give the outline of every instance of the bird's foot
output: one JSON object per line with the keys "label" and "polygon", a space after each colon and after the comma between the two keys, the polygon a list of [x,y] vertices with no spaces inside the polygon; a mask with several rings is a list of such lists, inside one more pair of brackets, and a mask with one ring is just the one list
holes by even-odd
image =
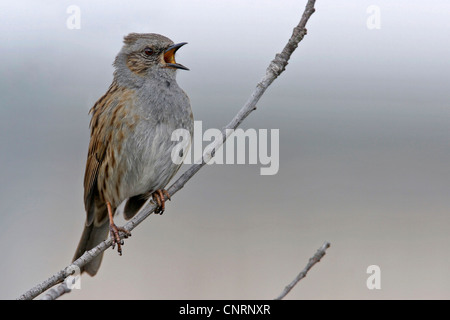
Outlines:
{"label": "bird's foot", "polygon": [[[131,234],[130,232],[125,229],[121,227],[117,227],[114,223],[111,223],[109,229],[110,227],[110,236],[112,240],[112,248],[115,249],[115,245],[117,244],[117,250],[120,256],[121,254],[122,256],[122,245],[124,245],[124,241],[123,238],[127,238],[132,235]],[[122,238],[120,233],[118,232],[122,232]]]}
{"label": "bird's foot", "polygon": [[158,189],[160,190],[156,190],[152,195],[153,199],[156,203],[158,207],[155,209],[155,213],[158,214],[163,214],[165,210],[165,202],[166,196],[169,201],[172,199],[167,191],[168,190],[162,189]]}

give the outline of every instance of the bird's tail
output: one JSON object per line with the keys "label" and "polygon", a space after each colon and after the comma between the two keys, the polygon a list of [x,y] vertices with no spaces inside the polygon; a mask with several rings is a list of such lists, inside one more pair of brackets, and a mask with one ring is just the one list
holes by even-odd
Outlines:
{"label": "bird's tail", "polygon": [[[94,226],[93,221],[89,226],[85,225],[78,247],[74,256],[73,261],[74,261],[83,255],[84,252],[93,248],[99,244],[103,241],[108,237],[109,227],[108,221],[99,226]],[[103,252],[98,256],[96,257],[90,262],[81,268],[81,272],[86,271],[90,276],[94,276],[97,272],[100,266],[103,256]]]}

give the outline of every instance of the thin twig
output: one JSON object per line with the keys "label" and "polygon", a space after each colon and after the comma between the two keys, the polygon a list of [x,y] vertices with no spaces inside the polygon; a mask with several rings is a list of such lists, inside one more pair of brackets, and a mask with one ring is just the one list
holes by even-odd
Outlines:
{"label": "thin twig", "polygon": [[[256,105],[263,94],[273,81],[284,71],[290,57],[307,32],[305,28],[307,22],[315,10],[314,8],[315,0],[308,0],[305,10],[299,23],[294,29],[291,37],[281,53],[277,54],[274,59],[269,65],[263,78],[257,85],[247,102],[226,127],[222,131],[223,137],[222,141],[218,140],[213,148],[209,148],[204,152],[201,163],[192,165],[180,178],[173,183],[167,191],[172,196],[177,192],[209,161],[216,150],[221,147],[231,133],[231,129],[236,129],[249,114],[256,109]],[[80,268],[88,263],[98,255],[112,245],[111,239],[107,239],[91,250],[86,252],[69,266],[62,270],[43,282],[34,287],[19,297],[20,300],[30,300],[57,284],[62,282],[65,278],[73,273],[74,268]],[[124,225],[124,230],[131,231],[151,214],[156,209],[156,205],[151,202],[147,203],[134,218]]]}
{"label": "thin twig", "polygon": [[326,250],[330,247],[330,243],[329,242],[325,242],[322,246],[322,247],[318,249],[314,256],[310,258],[306,266],[296,277],[291,283],[286,286],[281,294],[276,298],[273,300],[280,300],[284,298],[294,287],[299,281],[306,277],[307,274],[312,267],[321,260],[326,253]]}

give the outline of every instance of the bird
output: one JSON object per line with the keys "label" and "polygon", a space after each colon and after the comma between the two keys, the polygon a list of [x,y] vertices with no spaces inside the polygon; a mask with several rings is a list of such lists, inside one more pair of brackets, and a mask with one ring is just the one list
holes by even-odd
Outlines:
{"label": "bird", "polygon": [[[176,79],[177,70],[190,70],[175,61],[175,54],[186,42],[176,43],[162,35],[154,33],[130,33],[124,37],[123,46],[113,62],[114,70],[112,83],[106,93],[98,99],[90,110],[90,138],[84,180],[84,201],[86,216],[83,232],[74,256],[73,261],[82,256],[84,252],[93,248],[110,236],[121,256],[123,241],[120,236],[120,231],[125,239],[132,234],[113,223],[117,207],[126,200],[123,212],[125,219],[131,219],[151,196],[157,207],[155,213],[163,214],[165,207],[165,198],[170,199],[170,195],[164,188],[178,171],[182,163],[172,161],[171,152],[178,142],[171,139],[173,130],[182,129],[187,130],[192,138],[194,120],[189,97],[178,85]],[[97,273],[103,257],[103,253],[82,267],[81,271],[93,276]]]}

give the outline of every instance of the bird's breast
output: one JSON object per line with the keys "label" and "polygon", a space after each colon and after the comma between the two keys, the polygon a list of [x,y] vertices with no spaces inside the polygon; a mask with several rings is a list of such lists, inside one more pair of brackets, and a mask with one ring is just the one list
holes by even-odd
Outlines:
{"label": "bird's breast", "polygon": [[163,90],[158,94],[146,95],[142,94],[135,104],[123,118],[120,130],[116,130],[114,142],[118,145],[110,152],[115,159],[115,167],[110,175],[110,180],[115,182],[117,186],[112,192],[111,196],[117,200],[118,204],[129,197],[157,190],[165,187],[168,182],[178,170],[180,165],[172,162],[172,149],[180,142],[172,140],[172,133],[177,129],[188,129],[192,136],[193,123],[189,101],[183,92],[183,98],[174,93],[168,94]]}

